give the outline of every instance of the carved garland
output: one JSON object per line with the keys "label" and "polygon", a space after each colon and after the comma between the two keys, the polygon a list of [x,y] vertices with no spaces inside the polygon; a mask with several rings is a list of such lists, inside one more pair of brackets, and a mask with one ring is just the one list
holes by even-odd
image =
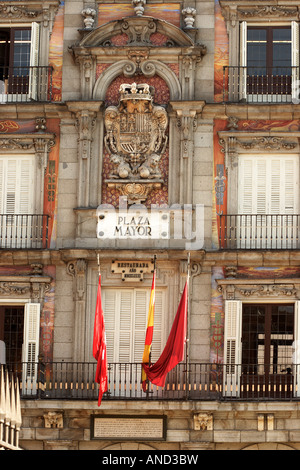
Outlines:
{"label": "carved garland", "polygon": [[49,154],[52,148],[55,144],[55,135],[51,134],[29,134],[23,135],[19,134],[21,135],[16,135],[12,138],[0,137],[0,152],[10,150],[8,151],[20,150],[24,151],[33,150],[37,157],[38,161],[39,168],[47,168]]}
{"label": "carved garland", "polygon": [[249,133],[245,134],[241,132],[232,131],[226,132],[219,132],[219,143],[221,147],[221,151],[225,154],[225,160],[226,168],[233,168],[239,153],[238,148],[243,151],[250,150],[261,150],[262,152],[271,151],[277,152],[286,151],[290,151],[298,149],[298,141],[299,137],[298,133],[279,135],[256,135],[249,137]]}

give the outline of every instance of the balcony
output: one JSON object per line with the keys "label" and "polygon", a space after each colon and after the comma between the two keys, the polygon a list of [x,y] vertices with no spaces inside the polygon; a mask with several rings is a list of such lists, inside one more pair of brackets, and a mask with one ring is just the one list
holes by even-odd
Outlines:
{"label": "balcony", "polygon": [[52,102],[52,77],[53,69],[49,66],[29,66],[27,67],[0,67],[0,104],[38,102]]}
{"label": "balcony", "polygon": [[223,102],[230,102],[265,103],[288,103],[294,101],[299,102],[299,91],[297,87],[299,88],[299,67],[276,67],[260,69],[256,67],[225,66],[223,69]]}
{"label": "balcony", "polygon": [[[300,365],[294,365],[244,365],[201,363],[190,363],[187,368],[186,363],[180,363],[168,374],[164,388],[158,387],[150,383],[147,392],[142,391],[141,378],[142,367],[140,363],[109,363],[108,368],[108,392],[103,395],[103,400],[216,400],[299,400],[300,389],[299,384]],[[40,363],[22,363],[17,367],[7,366],[11,376],[17,376],[20,383],[21,398],[26,399],[50,399],[97,400],[98,396],[98,385],[94,381],[96,369],[96,363],[60,362]]]}
{"label": "balcony", "polygon": [[0,249],[47,249],[49,240],[48,238],[49,230],[48,231],[50,216],[43,214],[0,214]]}
{"label": "balcony", "polygon": [[266,249],[271,250],[300,249],[299,239],[300,223],[300,217],[298,214],[280,215],[269,214],[265,215],[261,214],[245,214],[227,215],[219,215],[219,246],[221,250],[244,249],[254,250]]}

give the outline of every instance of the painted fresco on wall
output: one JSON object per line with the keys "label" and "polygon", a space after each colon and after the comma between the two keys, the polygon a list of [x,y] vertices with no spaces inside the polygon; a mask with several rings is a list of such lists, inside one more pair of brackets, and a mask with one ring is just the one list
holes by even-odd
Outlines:
{"label": "painted fresco on wall", "polygon": [[[118,76],[111,84],[108,88],[105,101],[105,106],[117,106],[119,101],[119,90],[122,83],[132,84],[134,82],[138,84],[142,83],[146,83],[150,86],[153,86],[155,90],[153,103],[160,105],[167,105],[170,99],[169,89],[163,79],[157,76],[146,78],[143,76],[130,77]],[[168,203],[168,179],[169,159],[168,146],[158,165],[160,171],[164,182],[161,189],[152,191],[144,204],[147,208],[152,205],[162,205]],[[102,173],[103,177],[102,192],[102,204],[110,204],[117,208],[119,202],[120,192],[115,189],[108,188],[105,180],[109,178],[109,174],[113,171],[113,165],[106,150],[104,150],[103,159],[103,169]]]}
{"label": "painted fresco on wall", "polygon": [[215,102],[223,102],[223,67],[229,65],[229,55],[228,36],[224,19],[221,13],[221,9],[218,0],[215,0],[215,44],[214,67],[214,98]]}
{"label": "painted fresco on wall", "polygon": [[[180,4],[169,3],[160,4],[144,5],[144,16],[148,16],[160,19],[168,22],[175,25],[175,26],[180,27]],[[132,4],[118,4],[117,9],[115,4],[108,3],[99,5],[98,27],[111,21],[118,20],[127,17],[135,16],[134,8]]]}
{"label": "painted fresco on wall", "polygon": [[211,321],[210,354],[210,363],[222,363],[224,356],[224,306],[223,297],[221,293],[217,289],[217,284],[216,280],[224,278],[224,267],[212,267],[212,287],[211,310]]}
{"label": "painted fresco on wall", "polygon": [[[51,216],[50,217],[48,232],[48,247],[53,248],[55,247],[56,238],[57,216],[57,184],[58,172],[59,152],[60,130],[60,119],[47,119],[46,126],[47,132],[55,134],[55,145],[50,149],[49,156],[48,165],[45,172],[44,187],[44,208],[43,213]],[[21,134],[36,133],[36,120],[12,120],[4,119],[0,121],[0,134]],[[37,133],[39,136],[43,134]]]}
{"label": "painted fresco on wall", "polygon": [[51,35],[49,47],[49,65],[53,67],[52,86],[52,101],[56,102],[61,101],[62,97],[62,76],[63,54],[63,45],[64,23],[64,2],[62,0],[57,14],[55,17],[53,28]]}

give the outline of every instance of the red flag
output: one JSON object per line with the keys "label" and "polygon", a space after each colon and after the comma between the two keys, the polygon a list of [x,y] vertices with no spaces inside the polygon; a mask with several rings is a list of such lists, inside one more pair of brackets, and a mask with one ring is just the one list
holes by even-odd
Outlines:
{"label": "red flag", "polygon": [[179,306],[165,347],[160,357],[156,363],[150,367],[144,364],[143,366],[148,378],[153,384],[164,387],[167,374],[173,368],[184,359],[184,351],[186,342],[187,320],[188,289],[188,280],[185,285]]}
{"label": "red flag", "polygon": [[[150,299],[149,306],[148,317],[147,328],[146,332],[145,345],[142,362],[144,364],[149,365],[151,348],[153,336],[154,317],[155,295],[155,285],[156,273],[154,269]],[[142,371],[142,383],[143,391],[146,392],[146,386],[147,376],[143,368]]]}
{"label": "red flag", "polygon": [[94,325],[93,352],[93,356],[97,361],[97,365],[95,379],[96,383],[100,384],[98,400],[98,406],[100,406],[103,394],[103,393],[107,391],[107,361],[106,340],[104,318],[101,297],[101,275],[99,275],[99,279],[96,305]]}

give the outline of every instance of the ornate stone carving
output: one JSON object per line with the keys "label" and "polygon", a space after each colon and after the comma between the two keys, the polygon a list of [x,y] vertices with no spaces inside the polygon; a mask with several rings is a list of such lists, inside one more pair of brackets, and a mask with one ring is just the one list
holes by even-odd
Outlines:
{"label": "ornate stone carving", "polygon": [[63,414],[60,412],[50,411],[46,414],[44,414],[45,426],[45,428],[63,428]]}
{"label": "ornate stone carving", "polygon": [[288,17],[297,15],[298,11],[297,8],[291,7],[275,6],[270,5],[264,6],[255,7],[244,9],[240,8],[238,9],[239,15],[242,18],[265,17],[276,17],[274,18],[283,17]]}
{"label": "ornate stone carving", "polygon": [[168,122],[167,114],[164,107],[153,105],[153,93],[148,84],[138,84],[122,84],[119,91],[120,99],[118,107],[110,106],[106,109],[104,118],[106,131],[104,142],[114,168],[105,183],[119,190],[121,194],[129,196],[128,202],[140,202],[145,200],[152,189],[161,187],[162,177],[159,167],[160,160],[166,148],[167,142],[166,130]]}
{"label": "ornate stone carving", "polygon": [[134,10],[137,16],[142,16],[144,12],[144,7],[146,3],[146,0],[132,0],[132,3],[134,7]]}
{"label": "ornate stone carving", "polygon": [[195,19],[196,13],[196,9],[195,9],[191,7],[187,7],[182,10],[182,14],[184,18],[185,28],[188,29],[193,28],[194,26]]}
{"label": "ornate stone carving", "polygon": [[24,6],[15,6],[11,5],[3,6],[5,5],[0,5],[0,18],[5,18],[14,19],[27,17],[28,18],[35,18],[40,15],[43,11],[30,10],[26,7]]}
{"label": "ornate stone carving", "polygon": [[225,162],[226,168],[234,168],[239,152],[244,153],[247,151],[255,150],[279,152],[296,150],[299,146],[298,139],[299,141],[299,133],[297,132],[291,133],[277,132],[277,135],[273,132],[268,135],[262,132],[252,133],[251,138],[249,133],[245,133],[244,131],[231,130],[229,131],[219,131],[219,143],[221,147],[221,151],[225,154]]}
{"label": "ornate stone carving", "polygon": [[127,46],[137,45],[152,45],[150,38],[151,35],[156,32],[157,28],[156,22],[149,18],[142,18],[135,22],[123,20],[121,28],[122,33],[125,33],[128,37],[128,41]]}
{"label": "ornate stone carving", "polygon": [[81,13],[84,18],[83,22],[84,22],[85,29],[87,29],[89,30],[93,28],[95,20],[96,12],[97,11],[92,8],[87,8],[83,10],[82,11]]}
{"label": "ornate stone carving", "polygon": [[246,283],[241,280],[235,279],[233,278],[229,284],[221,281],[223,280],[218,280],[218,285],[217,289],[223,296],[225,300],[232,300],[243,299],[251,297],[260,299],[263,298],[267,299],[271,297],[284,298],[298,298],[299,287],[291,283],[268,283],[259,283],[256,281]]}
{"label": "ornate stone carving", "polygon": [[22,295],[26,294],[31,291],[30,285],[26,284],[26,285],[15,282],[0,282],[0,294],[3,295]]}
{"label": "ornate stone carving", "polygon": [[198,414],[194,414],[194,430],[202,430],[200,431],[209,430],[207,431],[213,430],[213,414],[211,413],[196,413]]}

